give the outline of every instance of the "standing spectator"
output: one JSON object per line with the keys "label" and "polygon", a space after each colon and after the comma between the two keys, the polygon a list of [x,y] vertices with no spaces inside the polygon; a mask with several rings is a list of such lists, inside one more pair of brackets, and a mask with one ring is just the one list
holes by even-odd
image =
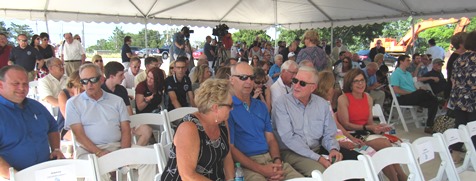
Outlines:
{"label": "standing spectator", "polygon": [[173,39],[173,49],[174,47],[173,54],[174,60],[177,60],[177,57],[180,56],[186,56],[185,47],[186,42],[185,41],[185,37],[190,35],[189,32],[189,28],[185,26],[181,29],[181,31],[174,34]]}
{"label": "standing spectator", "polygon": [[81,64],[83,64],[86,58],[85,51],[80,42],[80,41],[73,39],[73,38],[71,33],[65,33],[64,36],[65,40],[61,48],[61,60],[64,62],[65,66],[66,74],[69,76],[73,71],[78,70]]}
{"label": "standing spectator", "polygon": [[203,86],[197,90],[197,106],[199,111],[185,116],[178,127],[172,144],[170,157],[169,157],[166,168],[160,180],[225,180],[229,181],[234,179],[234,170],[233,161],[230,149],[228,129],[226,122],[233,107],[233,103],[230,94],[231,89],[228,80],[213,79],[205,81]]}
{"label": "standing spectator", "polygon": [[183,56],[179,56],[176,60],[174,64],[173,75],[166,78],[165,82],[166,88],[166,92],[169,98],[167,109],[170,111],[177,108],[190,106],[195,107],[194,96],[192,89],[191,81],[189,77],[184,73],[187,69],[186,64],[187,58]]}
{"label": "standing spectator", "polygon": [[0,68],[1,68],[8,65],[9,56],[12,49],[12,46],[8,45],[8,38],[6,34],[2,33],[0,33]]}
{"label": "standing spectator", "polygon": [[222,37],[223,48],[225,49],[227,56],[227,57],[224,58],[229,58],[231,53],[230,51],[233,45],[232,33],[231,35],[231,33],[227,33],[226,35]]}
{"label": "standing spectator", "polygon": [[240,43],[238,42],[236,42],[234,46],[231,47],[230,53],[229,57],[232,58],[238,58],[239,50],[238,50],[240,46]]}
{"label": "standing spectator", "polygon": [[75,34],[73,38],[81,43],[82,43],[82,42],[81,38],[79,34]]}
{"label": "standing spectator", "polygon": [[320,47],[325,51],[328,56],[331,54],[331,49],[330,45],[327,44],[327,40],[325,39],[321,39],[321,45]]}
{"label": "standing spectator", "polygon": [[126,36],[125,38],[124,36],[124,43],[121,50],[121,56],[122,62],[124,66],[125,67],[129,67],[129,64],[131,59],[134,55],[130,47],[130,46],[132,42],[132,38],[130,36]]}
{"label": "standing spectator", "polygon": [[[38,45],[39,51],[45,61],[50,58],[55,57],[55,52],[53,46],[52,47],[49,43],[49,36],[47,33],[43,32],[39,35],[41,42],[39,46]],[[40,77],[44,77],[42,76],[48,74],[49,71],[47,66],[45,65],[40,69],[40,73],[38,74],[41,74],[41,72],[45,72],[44,74],[40,75]]]}
{"label": "standing spectator", "polygon": [[250,52],[249,54],[250,58],[253,57],[257,56],[260,60],[261,60],[263,56],[263,52],[262,52],[260,47],[260,43],[256,41],[254,41],[251,48],[250,48],[249,52]]}
{"label": "standing spectator", "polygon": [[[0,178],[10,179],[9,172],[9,168],[13,166],[15,173],[33,165],[53,159],[60,159],[65,158],[60,150],[60,142],[58,130],[58,126],[53,117],[48,112],[45,107],[38,102],[32,99],[26,98],[29,89],[27,73],[23,67],[15,65],[11,66],[6,66],[0,69],[0,117],[2,117],[2,121],[0,121]],[[26,43],[26,36],[21,38]]]}
{"label": "standing spectator", "polygon": [[17,39],[19,46],[13,48],[10,54],[9,59],[9,65],[17,64],[18,65],[22,67],[27,71],[28,75],[28,79],[29,81],[33,81],[36,77],[36,72],[37,74],[36,68],[41,67],[43,66],[44,62],[43,58],[37,49],[36,49],[28,44],[27,36],[25,34],[21,34],[19,35],[18,35]]}
{"label": "standing spectator", "polygon": [[39,51],[40,39],[39,35],[36,34],[32,36],[31,39],[30,46],[31,46]]}
{"label": "standing spectator", "polygon": [[38,90],[40,100],[44,101],[51,105],[53,107],[57,107],[59,106],[58,101],[58,95],[62,89],[63,90],[66,86],[68,76],[64,75],[64,66],[61,60],[57,58],[50,58],[46,63],[46,65],[50,71],[50,73],[44,77],[39,79]]}
{"label": "standing spectator", "polygon": [[307,30],[303,36],[304,42],[306,48],[302,49],[299,53],[296,59],[297,64],[303,60],[310,60],[312,61],[314,66],[317,71],[321,71],[327,68],[327,65],[328,61],[325,52],[322,48],[316,47],[319,42],[319,38],[318,33],[314,30]]}
{"label": "standing spectator", "polygon": [[446,67],[447,73],[447,77],[448,83],[446,91],[445,89],[445,94],[444,96],[446,99],[449,98],[450,93],[452,88],[452,83],[453,67],[455,60],[461,56],[459,55],[461,55],[466,52],[466,48],[464,46],[465,41],[467,36],[467,32],[460,32],[452,36],[451,41],[451,45],[456,49],[450,56]]}
{"label": "standing spectator", "polygon": [[[476,120],[476,93],[475,89],[476,85],[476,73],[476,31],[471,31],[473,32],[468,33],[466,40],[464,42],[464,46],[468,51],[462,54],[453,64],[453,69],[452,78],[454,82],[452,90],[450,96],[450,101],[454,107],[455,123],[455,127],[457,127],[461,124],[465,124],[471,121]],[[472,137],[473,144],[476,144],[476,137]]]}
{"label": "standing spectator", "polygon": [[370,52],[369,53],[369,57],[372,62],[374,61],[374,57],[379,53],[385,54],[385,47],[382,46],[382,42],[381,40],[377,40],[376,45],[375,43],[375,47],[371,48]]}
{"label": "standing spectator", "polygon": [[213,68],[213,62],[215,59],[215,49],[212,49],[212,48],[211,44],[210,44],[212,40],[210,36],[208,36],[207,35],[206,40],[203,50],[204,54],[205,54],[208,61],[209,67]]}
{"label": "standing spectator", "polygon": [[402,55],[398,57],[397,67],[392,74],[390,79],[390,83],[396,95],[400,105],[416,105],[428,108],[426,126],[423,132],[431,134],[433,133],[432,125],[433,126],[435,115],[436,115],[438,106],[436,97],[435,97],[428,91],[420,89],[416,89],[410,72],[406,71],[410,64],[409,56],[405,55]]}
{"label": "standing spectator", "polygon": [[240,162],[243,169],[245,180],[255,181],[276,180],[290,179],[303,176],[297,172],[287,163],[283,163],[277,141],[273,133],[273,129],[271,124],[270,117],[266,105],[260,101],[251,97],[251,93],[254,86],[254,79],[252,67],[245,63],[239,63],[231,68],[231,73],[230,82],[232,86],[233,97],[232,97],[234,109],[230,113],[228,122],[230,133],[230,146],[232,155],[235,162]]}
{"label": "standing spectator", "polygon": [[443,60],[444,60],[445,56],[445,51],[442,47],[436,46],[436,44],[435,39],[431,38],[432,39],[428,40],[428,43],[430,47],[427,49],[426,54],[431,54],[431,58],[434,59],[439,58]]}
{"label": "standing spectator", "polygon": [[337,40],[336,38],[335,44],[336,44],[334,48],[332,50],[331,55],[332,60],[333,58],[333,63],[339,59],[339,56],[340,52],[344,51],[348,51],[347,47],[342,43],[342,39],[338,38]]}
{"label": "standing spectator", "polygon": [[126,71],[124,75],[125,75],[125,78],[121,85],[125,87],[126,88],[134,88],[135,86],[134,81],[136,76],[145,70],[140,69],[141,64],[141,60],[137,57],[132,57],[130,60],[129,67]]}

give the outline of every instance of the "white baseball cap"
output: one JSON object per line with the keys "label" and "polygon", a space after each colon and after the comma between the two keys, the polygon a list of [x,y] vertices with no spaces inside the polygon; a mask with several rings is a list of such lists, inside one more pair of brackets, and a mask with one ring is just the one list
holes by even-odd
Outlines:
{"label": "white baseball cap", "polygon": [[295,55],[295,53],[294,52],[290,52],[289,54],[288,52],[288,58],[296,56]]}

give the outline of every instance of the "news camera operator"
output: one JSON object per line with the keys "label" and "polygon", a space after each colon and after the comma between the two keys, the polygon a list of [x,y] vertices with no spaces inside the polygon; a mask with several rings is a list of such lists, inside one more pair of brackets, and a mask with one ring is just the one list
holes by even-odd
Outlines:
{"label": "news camera operator", "polygon": [[187,52],[191,52],[190,47],[191,46],[187,46],[187,42],[189,37],[190,37],[190,33],[193,33],[193,30],[191,30],[187,27],[183,27],[180,32],[175,33],[173,37],[174,45],[173,53],[174,59],[177,59],[178,56],[184,56],[189,57],[191,56],[187,55]]}

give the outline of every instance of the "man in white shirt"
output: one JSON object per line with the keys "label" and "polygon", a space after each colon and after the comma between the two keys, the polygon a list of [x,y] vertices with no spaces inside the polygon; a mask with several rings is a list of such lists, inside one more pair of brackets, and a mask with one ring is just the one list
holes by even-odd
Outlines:
{"label": "man in white shirt", "polygon": [[54,57],[46,61],[46,65],[49,70],[49,74],[39,80],[38,85],[38,91],[40,100],[45,102],[49,104],[53,107],[58,107],[58,95],[62,89],[66,88],[67,77],[64,73],[64,65],[60,59]]}
{"label": "man in white shirt", "polygon": [[445,51],[442,47],[436,46],[436,43],[434,39],[433,38],[429,40],[428,43],[431,46],[427,49],[426,54],[430,54],[432,55],[432,59],[440,58],[440,59],[444,60],[445,56]]}
{"label": "man in white shirt", "polygon": [[132,57],[130,60],[129,67],[124,74],[125,78],[122,82],[121,85],[125,87],[126,88],[133,88],[135,87],[135,83],[134,82],[137,75],[144,71],[145,70],[140,69],[141,64],[141,60],[137,57]]}
{"label": "man in white shirt", "polygon": [[240,47],[240,43],[238,42],[237,41],[233,47],[232,45],[230,52],[230,56],[228,57],[233,58],[237,58],[239,52],[238,49]]}
{"label": "man in white shirt", "polygon": [[292,93],[293,91],[291,84],[292,86],[292,78],[297,74],[298,70],[298,65],[295,61],[289,60],[288,60],[281,65],[281,72],[280,76],[275,83],[274,82],[270,89],[272,98],[272,102],[275,102],[281,96],[285,94]]}
{"label": "man in white shirt", "polygon": [[79,69],[80,65],[83,64],[86,58],[85,51],[80,42],[80,41],[73,39],[73,37],[71,33],[65,33],[64,35],[65,41],[62,45],[61,50],[61,60],[64,62],[65,66],[66,73],[68,76],[74,71]]}

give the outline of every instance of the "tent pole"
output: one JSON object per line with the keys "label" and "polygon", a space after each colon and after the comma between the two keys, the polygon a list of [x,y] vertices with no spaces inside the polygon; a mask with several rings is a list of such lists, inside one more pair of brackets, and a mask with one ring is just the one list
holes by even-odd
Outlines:
{"label": "tent pole", "polygon": [[278,27],[277,18],[277,0],[274,0],[274,14],[275,20],[274,24],[275,34],[274,36],[275,40],[275,46],[273,47],[277,47],[278,46],[277,39],[277,30],[278,32],[277,27]]}
{"label": "tent pole", "polygon": [[416,48],[415,43],[416,39],[415,34],[415,24],[413,16],[410,16],[411,20],[411,24],[412,36],[412,41],[411,46],[412,44],[410,51],[411,55],[413,55],[414,50],[415,52],[415,46]]}
{"label": "tent pole", "polygon": [[334,46],[333,47],[334,43],[334,31],[333,22],[331,22],[331,29],[330,36],[331,34],[330,42],[331,40],[330,45],[332,49]]}
{"label": "tent pole", "polygon": [[81,40],[83,47],[85,47],[86,37],[85,39],[84,28],[84,20],[82,23],[82,33],[81,31],[82,35],[82,40]]}
{"label": "tent pole", "polygon": [[148,48],[148,38],[147,33],[148,35],[147,24],[148,22],[146,18],[145,21],[145,48]]}

